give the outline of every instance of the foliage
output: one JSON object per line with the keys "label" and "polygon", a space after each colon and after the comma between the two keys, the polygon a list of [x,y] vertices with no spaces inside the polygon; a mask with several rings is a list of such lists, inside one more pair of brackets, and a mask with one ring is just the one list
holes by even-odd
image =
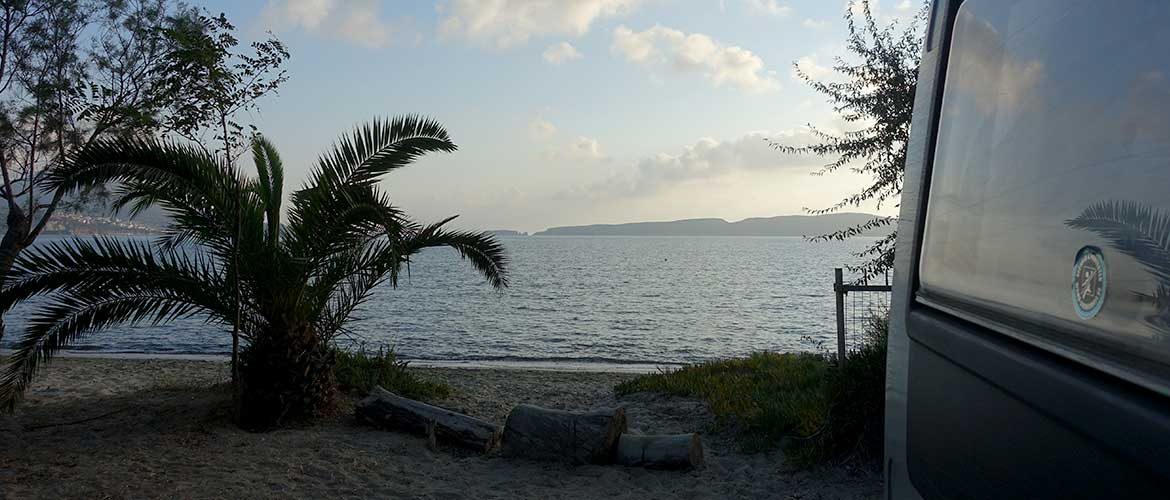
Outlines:
{"label": "foliage", "polygon": [[274,92],[289,78],[282,66],[290,57],[284,45],[270,33],[267,39],[250,44],[251,53],[238,51],[239,41],[233,34],[235,28],[223,14],[215,15],[193,8],[171,18],[163,33],[170,49],[157,70],[164,75],[163,86],[166,95],[175,97],[168,101],[169,108],[164,127],[197,144],[203,144],[203,134],[209,129],[220,146],[217,151],[233,161],[243,154],[247,140],[245,128],[236,117],[241,112],[254,110],[259,99]]}
{"label": "foliage", "polygon": [[190,99],[190,88],[174,86],[170,72],[181,54],[163,31],[177,17],[175,0],[27,0],[0,2],[0,155],[3,183],[0,187],[0,211],[7,215],[3,238],[0,242],[0,283],[6,277],[15,258],[35,241],[59,207],[81,207],[108,194],[104,186],[94,184],[65,197],[63,192],[42,189],[51,169],[64,161],[69,155],[98,140],[119,137],[147,137],[195,117],[206,120],[199,109],[189,111],[181,105]]}
{"label": "foliage", "polygon": [[614,387],[618,395],[646,391],[700,398],[706,402],[720,425],[737,431],[746,450],[758,451],[783,447],[789,459],[795,464],[806,466],[837,459],[855,458],[868,460],[880,457],[882,446],[886,339],[888,323],[883,313],[870,319],[865,346],[849,353],[844,368],[838,367],[827,354],[757,352],[745,358],[718,360],[638,377]]}
{"label": "foliage", "polygon": [[[287,73],[281,68],[290,56],[283,44],[270,33],[267,40],[251,43],[252,54],[238,51],[239,40],[233,35],[234,27],[222,13],[217,16],[196,8],[190,8],[169,19],[165,28],[160,30],[169,47],[166,57],[157,65],[159,73],[165,75],[162,80],[163,93],[169,97],[165,128],[203,148],[203,135],[210,130],[219,147],[214,149],[233,165],[244,152],[245,128],[237,118],[238,113],[254,110],[260,98],[277,90],[287,79]],[[233,320],[231,361],[233,382],[240,378],[239,347],[239,317]],[[240,310],[241,285],[236,275],[232,281],[234,306],[238,317]],[[279,226],[279,212],[266,214],[275,228]],[[232,253],[233,264],[238,263],[239,253]],[[250,126],[252,134],[256,133],[254,126]],[[271,184],[265,180],[260,186]],[[243,229],[235,227],[237,234]]]}
{"label": "foliage", "polygon": [[824,389],[831,367],[823,356],[809,353],[785,353],[759,352],[744,358],[717,360],[641,376],[618,385],[614,390],[620,395],[646,391],[700,398],[706,401],[721,427],[732,427],[742,432],[745,448],[756,450],[778,446],[782,438],[794,432],[813,432],[820,427],[819,417],[828,407]]}
{"label": "foliage", "polygon": [[412,399],[428,401],[444,398],[450,395],[451,389],[447,384],[424,379],[409,369],[409,362],[398,359],[393,349],[381,348],[373,352],[362,348],[354,351],[336,350],[335,355],[334,373],[339,387],[343,392],[364,396],[375,386],[380,386],[389,391]]}
{"label": "foliage", "polygon": [[[895,21],[880,27],[867,0],[858,3],[851,2],[845,18],[848,30],[846,49],[856,60],[837,57],[833,68],[839,77],[823,81],[818,80],[795,64],[795,73],[817,92],[824,95],[843,121],[861,128],[844,132],[835,132],[808,125],[811,133],[819,143],[793,146],[768,141],[772,147],[784,154],[828,157],[832,160],[813,174],[824,175],[845,169],[868,176],[872,180],[869,185],[828,207],[808,210],[812,214],[830,213],[872,202],[879,208],[890,202],[897,206],[900,198],[922,43],[922,24],[928,12],[925,5],[905,27]],[[895,234],[891,233],[871,244],[857,254],[865,263],[849,268],[864,281],[877,277],[892,268]],[[867,221],[811,238],[818,241],[844,240],[874,229],[894,226],[896,217],[876,216]]]}
{"label": "foliage", "polygon": [[867,322],[865,342],[858,349],[847,353],[846,364],[830,374],[827,387],[830,404],[827,419],[821,432],[796,442],[786,450],[800,463],[815,463],[842,457],[873,461],[880,460],[883,451],[886,360],[888,332],[888,310],[871,316]]}
{"label": "foliage", "polygon": [[66,155],[99,137],[111,135],[149,134],[154,131],[164,100],[155,66],[166,50],[157,32],[171,7],[167,0],[109,0],[82,2],[75,0],[32,0],[0,3],[0,154],[4,160],[4,183],[0,195],[7,203],[9,221],[8,232],[17,251],[32,242],[61,201],[37,189],[48,168],[60,162]]}
{"label": "foliage", "polygon": [[246,427],[265,428],[327,412],[335,390],[329,344],[343,332],[354,311],[380,283],[396,286],[401,268],[421,249],[445,245],[458,251],[496,288],[506,286],[506,260],[503,249],[489,234],[447,230],[448,220],[421,226],[395,207],[376,183],[384,174],[408,165],[424,153],[453,151],[456,147],[441,124],[421,117],[408,116],[370,122],[342,138],[320,159],[303,187],[292,194],[286,222],[282,223],[283,165],[272,143],[257,135],[252,144],[257,177],[247,176],[232,163],[201,148],[153,139],[102,139],[76,154],[47,178],[51,188],[68,194],[97,184],[116,184],[114,203],[138,211],[156,204],[172,217],[164,235],[154,245],[114,239],[75,240],[38,247],[23,253],[0,294],[0,311],[7,311],[14,303],[44,294],[51,297],[28,318],[28,325],[0,379],[0,403],[11,409],[45,360],[83,335],[120,323],[162,323],[179,317],[202,316],[210,322],[235,326],[248,344],[240,357],[240,420]]}

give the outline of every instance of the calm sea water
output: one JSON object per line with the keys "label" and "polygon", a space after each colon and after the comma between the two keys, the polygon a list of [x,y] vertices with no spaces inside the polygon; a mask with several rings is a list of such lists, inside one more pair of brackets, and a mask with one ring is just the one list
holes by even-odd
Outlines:
{"label": "calm sea water", "polygon": [[[395,347],[404,357],[419,360],[529,364],[648,364],[683,363],[744,354],[756,350],[798,351],[815,348],[803,335],[831,342],[834,334],[834,301],[832,293],[832,268],[855,261],[850,253],[861,248],[867,240],[815,244],[799,238],[738,237],[501,237],[511,259],[511,287],[494,292],[450,249],[431,249],[419,255],[397,290],[383,286],[361,310],[352,326],[354,342]],[[228,329],[190,318],[164,326],[131,326],[89,335],[74,344],[73,350],[118,353],[180,354],[221,354],[230,351]],[[10,312],[6,345],[17,337],[32,303]]]}

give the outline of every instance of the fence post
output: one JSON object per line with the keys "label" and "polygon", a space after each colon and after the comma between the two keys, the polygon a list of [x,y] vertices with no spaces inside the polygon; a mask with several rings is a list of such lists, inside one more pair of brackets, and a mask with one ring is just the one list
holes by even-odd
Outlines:
{"label": "fence post", "polygon": [[842,268],[835,268],[834,290],[836,298],[836,311],[838,347],[837,351],[839,366],[843,368],[846,361],[846,342],[845,319],[845,299],[844,301],[845,290],[843,280],[843,272]]}

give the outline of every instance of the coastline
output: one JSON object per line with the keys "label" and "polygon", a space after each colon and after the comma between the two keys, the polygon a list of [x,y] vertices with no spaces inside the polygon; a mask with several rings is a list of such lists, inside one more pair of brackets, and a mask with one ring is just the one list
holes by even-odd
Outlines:
{"label": "coastline", "polygon": [[[531,371],[573,372],[638,374],[651,373],[666,369],[675,369],[686,365],[679,363],[658,363],[636,362],[623,363],[611,362],[595,362],[571,360],[451,360],[400,358],[409,362],[411,367],[422,368],[474,369],[489,369]],[[56,356],[63,358],[127,360],[164,360],[228,362],[230,358],[225,354],[183,354],[63,350]],[[10,350],[0,349],[0,359],[10,354]]]}
{"label": "coastline", "polygon": [[615,466],[571,466],[472,454],[451,448],[427,449],[425,438],[362,426],[352,417],[353,398],[347,398],[336,417],[309,427],[250,434],[235,428],[228,417],[227,365],[224,361],[144,358],[132,359],[62,357],[45,368],[14,415],[0,417],[0,489],[15,498],[309,498],[333,497],[450,498],[721,498],[781,496],[797,498],[873,498],[881,495],[881,474],[836,467],[801,472],[787,467],[781,453],[743,454],[729,431],[720,429],[702,401],[647,393],[616,397],[612,386],[634,375],[625,373],[456,368],[415,368],[421,374],[448,382],[454,394],[436,404],[502,425],[512,407],[524,403],[569,410],[624,406],[633,428],[645,434],[699,432],[705,448],[706,465],[691,471],[661,471]]}

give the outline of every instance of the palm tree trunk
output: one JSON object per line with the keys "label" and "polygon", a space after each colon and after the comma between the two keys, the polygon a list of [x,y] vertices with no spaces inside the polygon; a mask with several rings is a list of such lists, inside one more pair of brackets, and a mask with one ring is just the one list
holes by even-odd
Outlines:
{"label": "palm tree trunk", "polygon": [[308,421],[329,414],[335,410],[337,402],[337,387],[333,369],[334,357],[327,342],[316,334],[312,328],[304,326],[284,327],[256,333],[241,354],[240,364],[241,376],[241,411],[238,418],[239,425],[250,430],[266,430],[294,423]]}

